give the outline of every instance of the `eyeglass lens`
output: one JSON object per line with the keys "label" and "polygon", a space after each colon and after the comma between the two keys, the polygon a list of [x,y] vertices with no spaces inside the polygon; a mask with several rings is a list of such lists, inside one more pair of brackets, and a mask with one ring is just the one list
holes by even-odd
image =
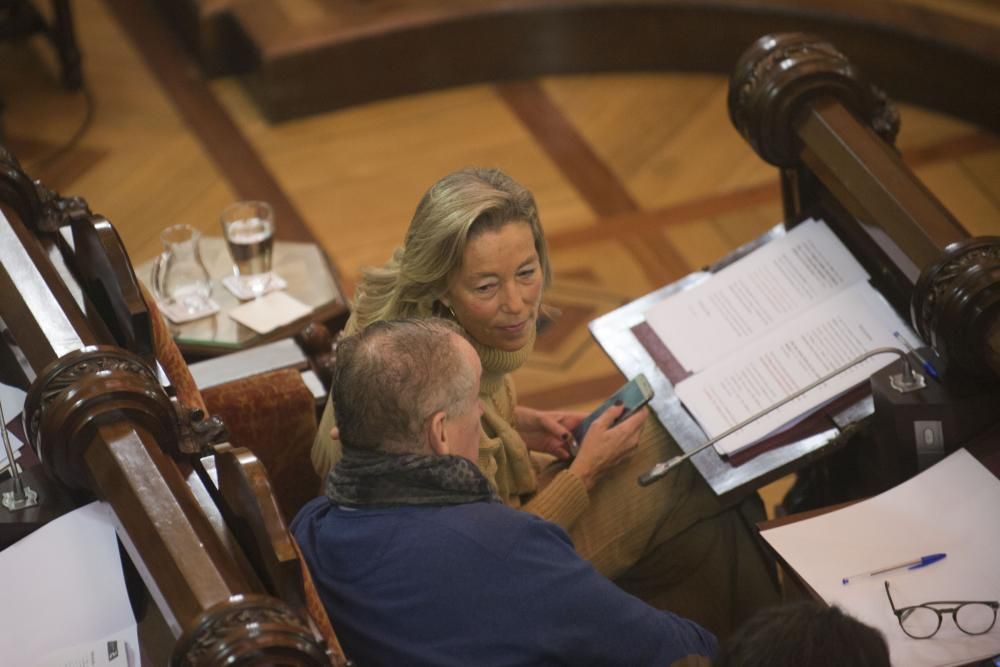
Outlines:
{"label": "eyeglass lens", "polygon": [[916,638],[927,638],[933,636],[941,626],[941,614],[951,612],[955,622],[959,629],[968,634],[982,634],[990,630],[995,623],[996,615],[994,608],[986,604],[972,602],[960,605],[954,608],[938,610],[928,606],[918,606],[907,609],[900,614],[899,619],[902,629],[910,636]]}
{"label": "eyeglass lens", "polygon": [[935,634],[939,628],[941,623],[941,618],[936,611],[928,607],[913,607],[902,612],[899,616],[900,625],[905,632],[912,637],[919,638],[926,638]]}
{"label": "eyeglass lens", "polygon": [[954,617],[956,624],[960,629],[969,634],[981,634],[990,630],[995,622],[996,618],[996,610],[992,607],[988,605],[979,603],[969,603],[960,606],[954,613]]}

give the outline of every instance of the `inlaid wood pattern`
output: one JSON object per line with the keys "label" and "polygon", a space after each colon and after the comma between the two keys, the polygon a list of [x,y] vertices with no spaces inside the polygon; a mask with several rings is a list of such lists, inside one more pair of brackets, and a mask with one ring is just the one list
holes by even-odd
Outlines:
{"label": "inlaid wood pattern", "polygon": [[[86,80],[95,100],[94,123],[75,149],[44,165],[39,162],[71,136],[84,115],[82,97],[59,90],[55,63],[45,42],[0,43],[0,93],[5,101],[4,126],[8,141],[35,176],[69,194],[80,194],[114,222],[136,264],[157,254],[159,230],[180,221],[217,235],[219,210],[236,197],[260,197],[284,202],[278,225],[284,238],[314,237],[339,268],[349,291],[364,266],[384,262],[400,240],[421,193],[442,174],[467,165],[497,165],[535,191],[551,247],[556,282],[548,297],[565,315],[540,338],[533,360],[516,375],[522,401],[539,407],[587,408],[621,384],[622,377],[588,336],[587,321],[714,260],[779,222],[781,211],[776,172],[757,158],[727,121],[725,77],[684,73],[628,73],[550,77],[516,83],[476,85],[395,99],[273,125],[267,123],[235,79],[206,81],[144,6],[117,0],[77,0],[75,6]],[[1000,234],[1000,138],[988,131],[917,107],[903,106],[899,144],[904,160],[973,234]],[[329,0],[282,0],[255,17],[258,23],[316,24],[346,4]],[[912,4],[953,11],[956,16],[1000,27],[1000,6],[993,0],[904,0]],[[365,3],[345,3],[362,13]],[[256,3],[243,1],[241,12]]]}

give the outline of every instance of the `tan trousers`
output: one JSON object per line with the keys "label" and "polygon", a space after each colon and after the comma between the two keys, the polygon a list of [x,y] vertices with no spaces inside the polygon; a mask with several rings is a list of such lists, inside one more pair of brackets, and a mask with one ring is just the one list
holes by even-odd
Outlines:
{"label": "tan trousers", "polygon": [[[649,487],[640,487],[635,480],[657,463],[678,454],[680,449],[655,417],[649,417],[637,452],[627,461],[606,474],[591,493],[591,504],[571,528],[570,534],[579,553],[605,575],[615,580],[622,588],[654,605],[694,620],[721,637],[728,635],[739,623],[761,607],[781,602],[774,567],[765,557],[751,522],[764,519],[762,504],[755,493],[741,503],[724,506],[691,464],[683,464]],[[563,464],[550,460],[540,468],[539,483],[543,486]]]}

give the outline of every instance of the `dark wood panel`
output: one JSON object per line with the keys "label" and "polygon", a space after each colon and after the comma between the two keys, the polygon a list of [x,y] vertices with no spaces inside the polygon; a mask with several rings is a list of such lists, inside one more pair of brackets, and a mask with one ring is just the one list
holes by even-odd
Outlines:
{"label": "dark wood panel", "polygon": [[726,2],[693,2],[689,0],[604,1],[566,0],[479,1],[406,3],[373,2],[339,7],[326,19],[299,26],[285,22],[255,21],[247,29],[261,59],[258,69],[246,77],[248,87],[272,121],[395,96],[475,82],[521,79],[550,74],[620,71],[704,71],[728,74],[741,52],[762,34],[793,31],[816,32],[834,43],[873,81],[883,86],[895,99],[945,111],[987,127],[999,128],[1000,86],[1000,41],[997,29],[927,8],[846,0],[730,0]]}

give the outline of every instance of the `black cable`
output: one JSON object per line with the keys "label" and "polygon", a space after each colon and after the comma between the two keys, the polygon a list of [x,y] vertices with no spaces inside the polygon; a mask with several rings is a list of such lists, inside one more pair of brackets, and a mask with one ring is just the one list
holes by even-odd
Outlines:
{"label": "black cable", "polygon": [[54,150],[49,154],[25,164],[25,171],[31,175],[38,172],[75,148],[89,129],[93,121],[95,110],[95,101],[88,87],[84,84],[80,90],[83,96],[85,104],[85,111],[82,121],[71,137],[62,145]]}

